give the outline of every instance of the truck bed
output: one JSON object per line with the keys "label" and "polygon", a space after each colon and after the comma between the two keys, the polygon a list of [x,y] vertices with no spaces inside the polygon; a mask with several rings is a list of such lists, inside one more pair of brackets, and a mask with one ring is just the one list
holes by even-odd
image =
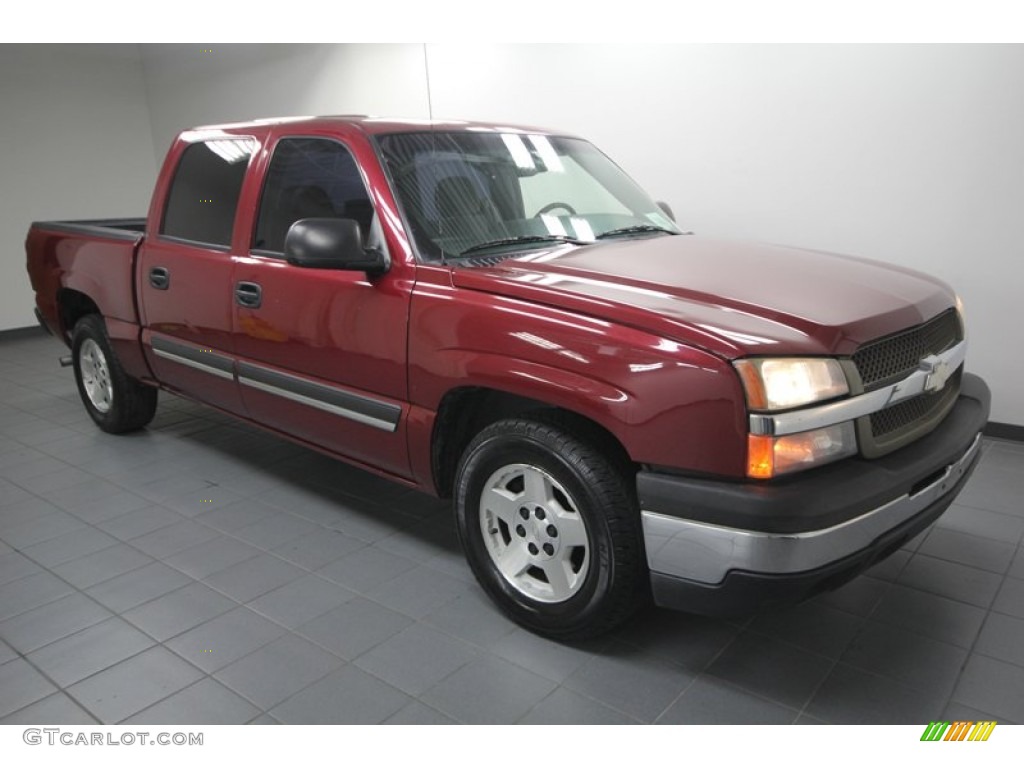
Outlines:
{"label": "truck bed", "polygon": [[129,218],[59,221],[45,221],[33,222],[32,228],[62,233],[130,240],[139,239],[145,230],[146,220],[143,216],[138,218]]}

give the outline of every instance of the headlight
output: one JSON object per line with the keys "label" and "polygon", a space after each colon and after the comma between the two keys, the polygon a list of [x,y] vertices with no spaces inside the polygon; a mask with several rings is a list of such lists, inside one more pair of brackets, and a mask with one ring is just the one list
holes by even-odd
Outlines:
{"label": "headlight", "polygon": [[[849,394],[849,388],[843,369],[837,360],[828,358],[752,358],[734,362],[744,388],[749,409],[753,411],[778,411],[801,407]],[[757,479],[768,479],[780,475],[825,464],[857,453],[856,431],[851,421],[827,427],[789,435],[777,436],[748,434],[747,476]]]}
{"label": "headlight", "polygon": [[738,361],[734,364],[743,383],[749,408],[753,410],[772,411],[783,410],[821,401],[847,394],[849,390],[843,370],[837,360],[825,358],[752,358]]}

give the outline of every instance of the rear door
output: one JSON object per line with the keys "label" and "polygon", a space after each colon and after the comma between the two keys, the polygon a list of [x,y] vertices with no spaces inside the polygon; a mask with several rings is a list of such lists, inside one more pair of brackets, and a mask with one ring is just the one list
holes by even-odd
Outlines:
{"label": "rear door", "polygon": [[298,267],[284,261],[284,239],[292,222],[318,216],[356,219],[369,246],[387,250],[389,246],[362,164],[373,162],[372,151],[362,137],[282,135],[273,141],[258,198],[248,254],[235,260],[234,285],[236,293],[245,289],[259,300],[235,300],[233,328],[241,395],[251,418],[316,445],[399,476],[410,475],[404,422],[407,414],[406,335],[414,267],[401,259],[393,259],[390,271],[372,279],[362,272]]}
{"label": "rear door", "polygon": [[156,233],[144,242],[136,275],[137,291],[144,328],[143,339],[150,365],[162,384],[207,403],[238,414],[245,413],[233,371],[232,329],[233,295],[231,247],[241,189],[257,143],[253,137],[221,135],[177,145],[167,161],[174,166],[173,177],[163,201],[155,201],[150,221]]}

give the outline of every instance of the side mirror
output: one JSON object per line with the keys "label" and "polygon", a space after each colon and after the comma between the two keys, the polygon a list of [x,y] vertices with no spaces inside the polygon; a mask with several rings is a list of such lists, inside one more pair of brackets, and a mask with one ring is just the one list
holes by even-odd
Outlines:
{"label": "side mirror", "polygon": [[658,206],[668,217],[671,221],[675,222],[676,220],[673,212],[671,208],[668,203],[661,201],[657,201]]}
{"label": "side mirror", "polygon": [[285,239],[284,252],[287,262],[296,266],[311,268],[362,271],[372,276],[385,273],[390,266],[386,256],[379,250],[365,248],[358,223],[351,219],[321,218],[308,218],[296,221],[291,225]]}

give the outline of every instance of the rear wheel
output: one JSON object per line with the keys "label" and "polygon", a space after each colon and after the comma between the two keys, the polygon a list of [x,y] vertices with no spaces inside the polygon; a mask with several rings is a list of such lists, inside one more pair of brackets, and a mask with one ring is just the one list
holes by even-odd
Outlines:
{"label": "rear wheel", "polygon": [[142,428],[152,420],[157,406],[157,390],[128,376],[114,353],[102,318],[96,315],[88,315],[77,322],[72,335],[72,356],[76,381],[83,404],[94,422],[105,432],[122,433]]}
{"label": "rear wheel", "polygon": [[579,639],[603,633],[625,620],[642,601],[645,571],[638,507],[628,474],[592,443],[577,436],[565,426],[520,419],[498,421],[481,432],[466,449],[456,477],[455,498],[458,529],[469,563],[480,584],[505,612],[517,622],[538,633],[562,639]]}

